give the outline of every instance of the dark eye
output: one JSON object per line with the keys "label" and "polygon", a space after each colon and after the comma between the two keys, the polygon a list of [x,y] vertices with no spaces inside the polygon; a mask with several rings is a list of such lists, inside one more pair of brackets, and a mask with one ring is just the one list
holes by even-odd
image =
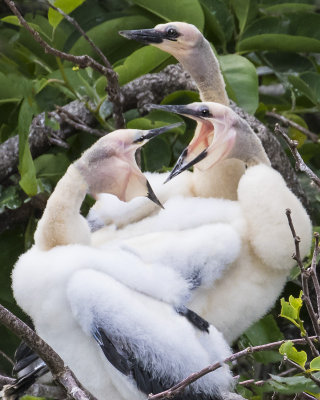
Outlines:
{"label": "dark eye", "polygon": [[211,114],[210,113],[208,108],[203,108],[200,110],[201,116],[206,117],[207,117]]}
{"label": "dark eye", "polygon": [[137,143],[141,142],[146,138],[144,136],[140,136],[138,139],[134,140],[134,142],[132,143]]}
{"label": "dark eye", "polygon": [[179,35],[177,30],[171,27],[172,28],[168,28],[166,32],[167,33],[167,37],[171,39],[172,38],[177,38]]}

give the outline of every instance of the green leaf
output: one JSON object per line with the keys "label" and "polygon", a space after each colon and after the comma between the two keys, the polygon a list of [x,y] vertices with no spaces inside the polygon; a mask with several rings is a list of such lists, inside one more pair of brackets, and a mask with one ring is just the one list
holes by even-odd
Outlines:
{"label": "green leaf", "polygon": [[242,36],[240,41],[237,46],[237,51],[275,50],[289,52],[320,52],[320,15],[313,13],[289,13],[278,17],[266,17],[258,19],[246,29]]}
{"label": "green leaf", "polygon": [[45,179],[49,181],[53,185],[55,185],[59,179],[63,176],[67,169],[70,163],[69,159],[67,157],[64,153],[59,153],[57,154],[45,154],[40,156],[34,160],[34,164],[36,169],[37,178],[41,179]]}
{"label": "green leaf", "polygon": [[320,371],[320,356],[319,356],[315,358],[310,362],[310,369],[313,371],[317,370]]}
{"label": "green leaf", "polygon": [[24,99],[20,108],[19,116],[18,120],[19,138],[19,164],[18,169],[20,173],[21,177],[19,183],[22,188],[28,196],[34,196],[37,192],[37,188],[36,173],[30,150],[28,141],[29,129],[33,117],[34,109],[29,103],[28,98]]}
{"label": "green leaf", "polygon": [[234,31],[234,19],[225,1],[221,0],[217,0],[213,1],[209,0],[200,0],[202,7],[204,11],[206,23],[205,25],[206,31],[206,36],[208,40],[214,43],[218,40],[225,47],[226,43],[230,40]]}
{"label": "green leaf", "polygon": [[241,56],[233,54],[233,55],[220,56],[219,61],[226,81],[228,94],[238,105],[248,112],[253,114],[256,110],[258,106],[258,79],[255,67],[249,60]]}
{"label": "green leaf", "polygon": [[[297,141],[298,143],[298,148],[300,148],[305,142],[307,138],[307,136],[301,132],[301,131],[291,126],[289,126],[288,131],[290,138]],[[307,129],[308,129],[307,123],[306,123],[304,119],[299,116],[299,115],[288,112],[283,112],[283,115],[291,121],[292,121]]]}
{"label": "green leaf", "polygon": [[289,320],[294,323],[298,316],[297,311],[289,302],[285,301],[285,299],[283,298],[281,298],[281,311],[280,316]]}
{"label": "green leaf", "polygon": [[201,101],[198,93],[196,92],[184,90],[179,90],[181,91],[176,91],[166,96],[161,102],[161,104],[166,105],[166,104],[171,105],[175,105],[188,104],[194,102],[199,102]]}
{"label": "green leaf", "polygon": [[[137,42],[126,39],[118,34],[118,31],[123,30],[150,28],[154,26],[152,19],[142,16],[134,15],[136,16],[127,16],[106,21],[94,27],[87,32],[88,35],[107,57],[110,62],[114,62],[129,55],[140,46]],[[97,55],[87,41],[82,36],[74,45],[69,52],[78,55],[87,54],[93,58],[97,58]]]}
{"label": "green leaf", "polygon": [[9,209],[16,209],[20,207],[22,203],[22,200],[19,194],[19,187],[17,186],[10,186],[0,192],[0,212],[4,212],[3,211],[5,207]]}
{"label": "green leaf", "polygon": [[[282,394],[294,394],[303,392],[318,393],[320,392],[320,390],[318,386],[308,378],[302,376],[284,377],[280,377],[276,375],[270,374],[270,376],[272,379],[266,386],[271,389],[267,391],[275,391]],[[265,385],[264,388],[265,391]]]}
{"label": "green leaf", "polygon": [[164,167],[168,167],[171,159],[171,149],[169,144],[163,137],[158,137],[147,143],[143,148],[142,152],[144,167],[147,171],[151,171],[151,172],[160,170]]}
{"label": "green leaf", "polygon": [[292,307],[296,310],[297,314],[297,316],[299,316],[300,310],[303,304],[302,297],[302,291],[300,291],[300,295],[299,298],[296,298],[291,295],[289,297],[289,302]]}
{"label": "green leaf", "polygon": [[1,21],[12,24],[13,25],[17,26],[21,26],[21,25],[18,18],[15,16],[8,16],[1,18]]}
{"label": "green leaf", "polygon": [[[83,3],[86,0],[55,0],[52,2],[54,6],[60,9],[66,13],[67,14],[69,14]],[[54,10],[51,8],[49,8],[48,15],[48,20],[52,27],[55,28],[57,27],[64,17],[58,12]]]}
{"label": "green leaf", "polygon": [[264,53],[263,57],[266,61],[268,66],[270,66],[273,70],[282,74],[289,75],[293,73],[303,73],[310,70],[313,71],[315,70],[315,66],[311,60],[305,56],[296,53],[280,52],[267,52],[269,53]]}
{"label": "green leaf", "polygon": [[[278,326],[273,316],[269,314],[258,321],[245,331],[244,335],[247,339],[249,341],[248,346],[255,346],[272,342],[283,340],[283,335]],[[267,364],[267,363],[280,361],[280,354],[276,351],[268,351],[254,354],[255,359],[259,362]]]}
{"label": "green leaf", "polygon": [[115,72],[117,72],[119,77],[119,81],[120,85],[123,85],[138,77],[150,72],[160,65],[170,57],[170,54],[164,52],[157,48],[150,46],[146,46],[139,49],[134,52],[126,58],[123,64],[115,68]]}
{"label": "green leaf", "polygon": [[[144,165],[144,169],[151,171],[156,171],[169,166],[172,156],[172,149],[170,143],[170,139],[176,135],[180,135],[184,133],[185,127],[183,123],[182,125],[159,137],[152,140],[142,148],[142,153]],[[126,126],[130,129],[144,129],[146,130],[159,127],[178,122],[183,122],[183,120],[180,116],[160,111],[152,111],[149,115],[143,118],[138,118],[130,121]]]}
{"label": "green leaf", "polygon": [[300,77],[291,74],[288,78],[289,82],[293,85],[295,89],[299,91],[302,95],[306,96],[313,104],[320,104],[320,75],[313,72],[306,72],[305,74],[301,74]]}
{"label": "green leaf", "polygon": [[190,23],[196,26],[202,31],[204,24],[204,15],[198,0],[181,0],[177,1],[167,0],[156,1],[152,0],[133,0],[134,3],[154,14],[162,19],[167,22],[174,21],[182,21]]}
{"label": "green leaf", "polygon": [[307,355],[305,351],[299,351],[294,347],[292,342],[291,341],[287,341],[281,345],[279,349],[279,353],[286,356],[292,361],[296,363],[302,367],[303,368],[305,368],[305,364],[307,360]]}
{"label": "green leaf", "polygon": [[248,22],[257,14],[258,10],[258,6],[256,1],[252,0],[231,0],[231,4],[235,13],[236,16],[239,22],[239,30],[241,35],[243,32]]}
{"label": "green leaf", "polygon": [[315,11],[316,9],[316,5],[314,4],[303,4],[299,3],[287,2],[288,3],[276,4],[271,6],[265,7],[260,7],[260,9],[264,14],[271,15],[279,15],[290,12],[298,12],[296,13],[304,12],[308,12]]}

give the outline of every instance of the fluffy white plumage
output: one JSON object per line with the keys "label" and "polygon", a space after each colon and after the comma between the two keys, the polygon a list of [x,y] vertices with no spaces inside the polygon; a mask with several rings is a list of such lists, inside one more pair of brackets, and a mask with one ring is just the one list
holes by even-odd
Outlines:
{"label": "fluffy white plumage", "polygon": [[[145,398],[146,393],[168,388],[191,373],[217,361],[221,361],[231,353],[221,333],[208,324],[209,332],[198,328],[180,313],[186,310],[183,305],[190,295],[190,283],[177,271],[160,262],[145,262],[125,244],[112,243],[106,250],[90,247],[90,235],[79,212],[80,205],[89,187],[95,184],[96,172],[108,171],[103,184],[113,188],[109,181],[114,176],[111,169],[120,148],[119,158],[126,149],[133,153],[135,148],[126,136],[123,144],[114,134],[99,140],[105,147],[104,152],[97,152],[99,142],[86,152],[81,159],[71,166],[54,191],[38,227],[34,246],[19,259],[12,274],[13,289],[16,300],[25,312],[31,316],[37,331],[60,355],[71,368],[82,383],[87,388],[99,399],[104,399],[107,392],[111,400]],[[221,391],[228,391],[232,388],[233,380],[228,367],[224,366],[212,374],[208,375],[193,385],[184,395],[200,399],[218,399]],[[126,172],[135,158],[129,156]],[[110,146],[114,151],[109,165]],[[137,134],[131,131],[129,137],[136,138]],[[72,227],[76,227],[76,235],[72,236]],[[142,186],[136,186],[140,192],[144,190]],[[67,187],[68,199],[64,198]],[[120,175],[117,181],[122,184]],[[91,178],[90,171],[95,171]]]}
{"label": "fluffy white plumage", "polygon": [[[226,114],[223,118],[225,126],[232,125],[232,129],[223,128],[223,132],[235,132],[237,145],[230,150],[246,158],[248,151],[253,151],[247,161],[259,162],[257,157],[261,157],[262,164],[250,166],[240,180],[237,190],[237,201],[219,199],[181,198],[172,199],[164,203],[165,209],[154,215],[119,229],[112,226],[106,227],[92,234],[92,242],[96,247],[103,246],[110,241],[120,240],[124,242],[144,260],[151,263],[154,254],[166,260],[177,253],[177,248],[185,254],[184,262],[186,266],[183,277],[193,271],[192,276],[197,277],[197,272],[202,271],[201,279],[194,285],[198,288],[193,291],[189,306],[211,322],[222,332],[230,343],[270,309],[281,292],[294,261],[291,256],[295,250],[285,213],[286,207],[291,209],[296,229],[301,239],[301,251],[303,257],[308,253],[311,243],[311,225],[309,217],[300,202],[288,188],[280,174],[271,168],[261,144],[247,125],[228,108],[212,104],[213,109]],[[181,272],[179,261],[169,262],[167,265]],[[198,175],[198,179],[207,182],[207,175]],[[215,130],[216,140],[225,134]],[[212,253],[221,246],[223,247],[218,256]],[[198,104],[188,105],[194,112]],[[233,234],[224,232],[227,225]],[[155,177],[155,188],[159,180],[159,176]],[[235,257],[234,261],[226,258],[230,255]],[[153,183],[153,175],[149,175],[149,180]],[[151,232],[149,237],[145,232]],[[194,265],[193,260],[198,260]],[[209,163],[210,153],[207,159]]]}
{"label": "fluffy white plumage", "polygon": [[[197,330],[183,317],[178,315],[170,305],[147,296],[143,292],[151,291],[155,297],[172,299],[172,286],[175,290],[178,298],[185,293],[185,288],[167,275],[165,280],[154,275],[155,280],[143,282],[145,274],[126,274],[123,265],[132,273],[142,262],[134,255],[118,249],[103,251],[82,245],[57,246],[49,251],[41,251],[35,246],[20,258],[13,272],[13,288],[16,300],[33,319],[38,333],[59,353],[84,385],[99,399],[104,399],[104,393],[111,391],[111,399],[143,398],[132,378],[126,377],[118,371],[107,361],[92,335],[92,330],[95,324],[101,326],[113,341],[125,343],[133,352],[137,360],[156,377],[160,377],[167,381],[176,382],[211,363],[222,360],[229,355],[230,351],[221,334],[211,325],[209,334]],[[225,367],[195,385],[194,390],[214,394],[217,390],[217,381],[221,390],[228,390],[233,383],[229,370]],[[110,269],[114,271],[118,279],[109,276]],[[169,297],[162,295],[167,289],[171,291]]]}

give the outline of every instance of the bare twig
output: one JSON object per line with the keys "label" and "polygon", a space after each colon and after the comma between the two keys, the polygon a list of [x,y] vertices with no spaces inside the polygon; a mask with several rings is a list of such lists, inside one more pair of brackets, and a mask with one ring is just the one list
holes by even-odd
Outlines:
{"label": "bare twig", "polygon": [[308,313],[312,322],[313,327],[316,334],[320,341],[320,328],[318,322],[318,317],[313,308],[310,298],[308,283],[308,273],[304,267],[302,261],[300,253],[300,239],[297,235],[294,227],[291,215],[291,210],[287,208],[286,214],[291,232],[294,240],[295,246],[295,253],[292,257],[297,263],[300,269],[301,275],[302,286],[303,294],[303,299],[307,308]]}
{"label": "bare twig", "polygon": [[279,120],[280,121],[286,126],[288,126],[289,125],[305,134],[309,139],[316,143],[320,140],[319,139],[318,135],[312,132],[306,128],[298,124],[282,115],[278,114],[273,111],[269,111],[271,112],[266,112],[266,115]]}
{"label": "bare twig", "polygon": [[[108,85],[107,91],[110,100],[114,106],[113,114],[114,114],[116,128],[123,128],[125,124],[124,118],[122,112],[122,108],[120,92],[117,75],[112,68],[105,56],[103,56],[103,62],[107,61],[107,66],[104,66],[87,55],[77,56],[63,52],[51,46],[44,40],[42,38],[39,33],[32,28],[23,17],[12,0],[4,0],[14,15],[16,15],[23,27],[30,32],[34,39],[43,47],[45,52],[65,60],[72,62],[82,68],[90,67],[107,77]],[[95,50],[100,52],[99,55],[101,56],[102,52],[96,47],[92,41],[90,41],[91,46],[94,46]],[[81,29],[81,35],[83,31],[77,23],[76,29]],[[54,8],[59,12],[64,14],[61,10]],[[68,19],[73,25],[74,23]],[[86,39],[89,39],[86,34]],[[70,17],[73,22],[74,20]]]}
{"label": "bare twig", "polygon": [[0,356],[1,356],[6,360],[12,365],[14,365],[14,362],[13,361],[7,354],[0,350]]}
{"label": "bare twig", "polygon": [[276,133],[279,132],[284,139],[288,145],[291,152],[296,162],[296,169],[306,173],[315,184],[320,188],[320,178],[306,165],[297,149],[298,143],[297,141],[291,140],[281,127],[280,128],[279,124],[275,124],[275,129],[274,129]]}
{"label": "bare twig", "polygon": [[[249,354],[264,351],[271,350],[275,348],[279,348],[286,341],[284,340],[280,341],[257,346],[247,348],[238,352],[233,354],[225,359],[224,361],[213,364],[206,367],[200,371],[192,374],[188,377],[171,388],[155,395],[151,394],[148,397],[149,400],[157,400],[165,398],[169,398],[180,393],[188,386],[203,376],[209,373],[214,371],[219,368],[225,363],[234,361]],[[295,339],[291,340],[292,343],[297,344],[306,345],[306,341],[303,337],[302,339]],[[311,340],[317,340],[317,336],[312,336],[314,337],[310,337]]]}
{"label": "bare twig", "polygon": [[320,315],[320,286],[316,271],[317,263],[317,258],[319,254],[320,251],[319,246],[319,233],[315,232],[314,234],[315,242],[312,260],[310,268],[310,274],[312,278],[316,294],[317,299],[318,319]]}
{"label": "bare twig", "polygon": [[[99,137],[104,136],[107,132],[92,128],[77,118],[77,119],[70,113],[66,110],[61,107],[57,106],[56,105],[57,113],[62,120],[70,125],[74,128],[88,133],[95,136]],[[47,114],[53,118],[57,119],[57,115],[51,112]]]}
{"label": "bare twig", "polygon": [[303,373],[306,377],[311,379],[319,388],[320,386],[320,380],[313,375],[312,373],[308,372],[302,367],[298,364],[284,356],[284,360],[293,367],[297,368],[299,371]]}
{"label": "bare twig", "polygon": [[0,390],[4,385],[13,384],[15,381],[15,379],[11,378],[6,376],[0,375]]}
{"label": "bare twig", "polygon": [[0,304],[0,322],[26,343],[34,352],[38,354],[41,359],[46,363],[56,381],[66,390],[67,394],[76,400],[96,400],[94,396],[84,389],[71,370],[65,366],[63,361],[59,355],[42,339],[29,327],[26,324]]}

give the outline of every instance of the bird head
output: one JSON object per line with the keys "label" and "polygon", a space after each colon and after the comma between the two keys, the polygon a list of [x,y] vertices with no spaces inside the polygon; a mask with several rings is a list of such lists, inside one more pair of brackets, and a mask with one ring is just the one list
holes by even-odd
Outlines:
{"label": "bird head", "polygon": [[185,54],[201,44],[204,39],[201,33],[194,25],[182,22],[169,22],[171,23],[157,25],[152,29],[145,29],[133,30],[119,31],[119,34],[125,37],[145,44],[149,44],[159,48],[171,54],[175,57],[179,59],[179,54]]}
{"label": "bird head", "polygon": [[151,105],[150,108],[159,109],[172,112],[186,116],[197,121],[198,125],[194,136],[187,148],[182,152],[167,181],[171,179],[192,166],[196,164],[198,169],[204,171],[210,168],[216,164],[226,159],[231,158],[239,159],[248,165],[262,162],[269,166],[270,162],[264,150],[260,141],[246,121],[239,116],[230,108],[221,104],[212,102],[199,102],[186,105]]}
{"label": "bird head", "polygon": [[123,129],[112,132],[98,140],[92,147],[85,151],[80,159],[75,164],[88,185],[88,191],[95,199],[97,194],[102,193],[109,193],[114,195],[123,201],[129,201],[135,197],[140,196],[146,196],[158,205],[162,207],[160,202],[154,193],[148,181],[139,168],[136,162],[135,157],[136,150],[153,138],[163,133],[180,125],[179,123],[149,130]]}

